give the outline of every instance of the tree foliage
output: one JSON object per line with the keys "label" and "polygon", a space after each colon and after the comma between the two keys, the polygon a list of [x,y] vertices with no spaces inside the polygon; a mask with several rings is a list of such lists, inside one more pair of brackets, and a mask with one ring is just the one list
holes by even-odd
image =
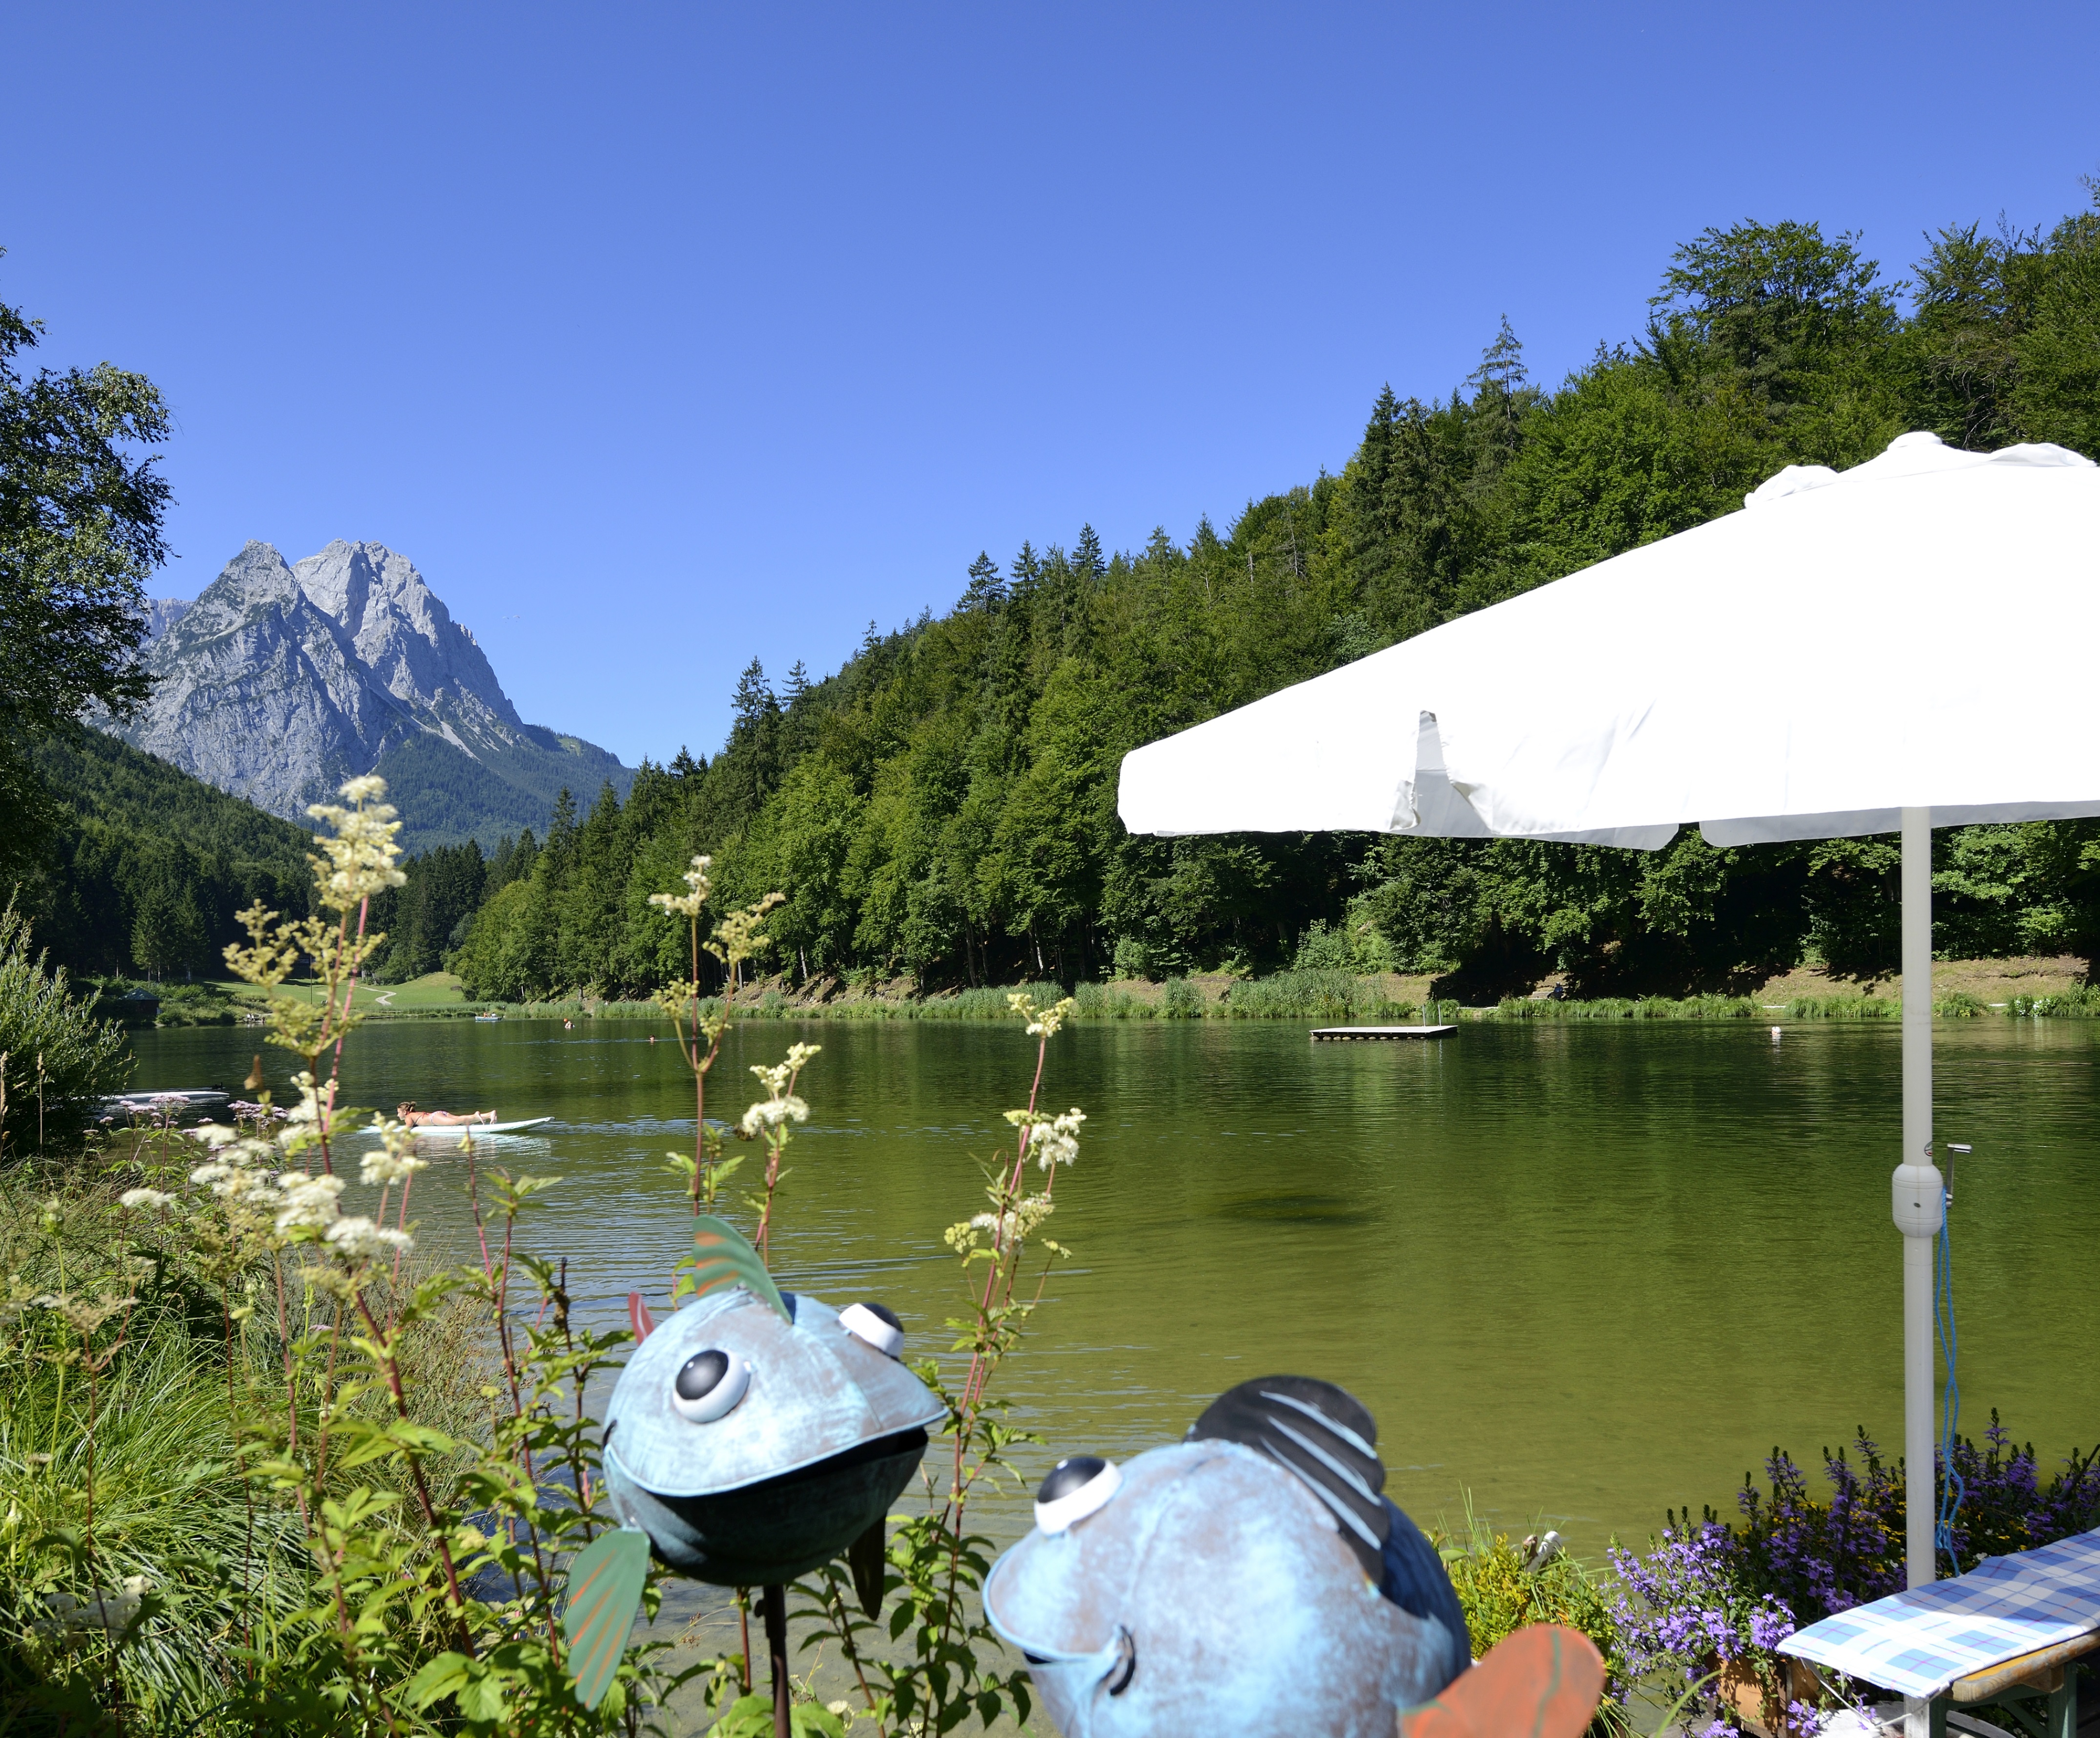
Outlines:
{"label": "tree foliage", "polygon": [[147,678],[139,655],[145,630],[143,581],[166,556],[161,527],[170,488],[141,449],[167,438],[168,414],[157,390],[142,375],[104,363],[88,369],[22,371],[17,359],[39,343],[42,324],[0,303],[0,799],[8,805],[9,825],[0,831],[0,872],[25,866],[55,818],[25,761],[33,745],[95,707],[121,714],[144,697]]}
{"label": "tree foliage", "polygon": [[[1285,964],[1309,935],[1344,938],[1352,962],[1471,975],[1486,988],[1560,968],[1588,989],[1714,988],[1806,958],[1872,971],[1894,962],[1896,853],[1886,839],[1717,850],[1692,833],[1654,856],[1523,842],[1265,835],[1162,840],[1125,834],[1113,808],[1118,760],[1129,749],[1577,568],[1736,509],[1744,493],[1788,463],[1858,464],[1909,427],[1979,447],[2037,439],[2100,449],[2100,215],[2085,212],[2043,235],[1943,231],[1906,284],[1890,283],[1854,237],[1798,222],[1709,229],[1677,250],[1663,272],[1639,341],[1599,352],[1553,390],[1535,384],[1506,319],[1462,387],[1433,403],[1380,391],[1343,471],[1248,503],[1231,524],[1110,555],[1089,526],[1069,546],[1024,545],[1004,572],[984,553],[969,564],[954,610],[867,639],[840,671],[775,695],[755,660],[736,685],[730,737],[717,756],[645,768],[624,807],[607,791],[587,817],[561,819],[527,875],[483,909],[459,958],[473,988],[489,995],[638,991],[677,971],[643,902],[695,851],[708,851],[731,904],[787,888],[771,963],[792,976],[909,971],[924,985]],[[2091,948],[2100,928],[2100,829],[2071,822],[1942,832],[1936,845],[1941,946],[1970,953]]]}

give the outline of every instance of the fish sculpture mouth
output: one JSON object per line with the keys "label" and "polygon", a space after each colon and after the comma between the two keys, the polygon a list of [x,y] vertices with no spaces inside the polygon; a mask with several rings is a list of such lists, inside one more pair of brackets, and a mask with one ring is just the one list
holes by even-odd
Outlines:
{"label": "fish sculpture mouth", "polygon": [[756,1586],[785,1583],[836,1557],[841,1539],[854,1539],[884,1519],[889,1506],[909,1484],[928,1445],[924,1428],[914,1426],[864,1442],[824,1460],[730,1489],[692,1497],[654,1493],[634,1480],[611,1446],[603,1461],[615,1510],[624,1522],[644,1530],[665,1563],[692,1578],[722,1586]]}

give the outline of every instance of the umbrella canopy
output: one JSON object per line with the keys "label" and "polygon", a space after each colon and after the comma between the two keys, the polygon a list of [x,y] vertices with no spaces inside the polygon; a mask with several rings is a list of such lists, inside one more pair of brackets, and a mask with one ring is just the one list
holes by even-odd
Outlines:
{"label": "umbrella canopy", "polygon": [[2090,705],[2073,684],[2029,692],[2037,647],[2082,643],[2100,626],[2100,470],[2074,452],[2043,444],[1971,454],[1915,432],[1852,471],[1791,466],[1746,498],[1745,510],[1617,557],[1131,753],[1123,765],[1119,810],[1131,831],[1152,834],[1348,829],[1467,837],[1539,837],[1657,848],[1683,823],[1701,823],[1716,844],[1894,831],[1904,806],[1932,807],[1937,825],[2100,814],[2100,763],[2087,745]]}
{"label": "umbrella canopy", "polygon": [[2100,636],[2100,467],[2059,446],[2022,445],[1981,455],[1912,432],[1851,471],[1790,466],[1745,498],[1745,510],[1620,555],[1132,753],[1123,762],[1118,811],[1132,832],[1162,834],[1343,829],[1442,836],[1544,838],[1656,850],[1692,823],[1715,845],[1904,832],[1904,1133],[1893,1205],[1905,1239],[1906,1448],[1911,1580],[1934,1575],[1931,1277],[1944,1196],[1930,1150],[1930,825],[2100,815],[2100,758],[2090,748],[2089,703],[2075,685],[2030,681],[2036,648]]}

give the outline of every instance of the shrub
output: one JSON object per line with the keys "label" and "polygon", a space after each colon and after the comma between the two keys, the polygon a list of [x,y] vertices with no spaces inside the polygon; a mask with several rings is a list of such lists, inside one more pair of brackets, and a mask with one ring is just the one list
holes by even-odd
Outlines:
{"label": "shrub", "polygon": [[95,1018],[87,1002],[72,996],[64,970],[48,970],[43,954],[32,955],[29,926],[11,901],[0,914],[0,1161],[20,1157],[32,1151],[71,1145],[91,1118],[100,1096],[121,1090],[131,1063],[121,1033],[115,1026]]}
{"label": "shrub", "polygon": [[1596,1645],[1606,1664],[1606,1705],[1622,1708],[1631,1688],[1610,1601],[1581,1563],[1557,1547],[1557,1537],[1549,1532],[1518,1542],[1486,1528],[1468,1511],[1466,1537],[1458,1543],[1436,1541],[1466,1618],[1472,1655],[1477,1659],[1514,1631],[1530,1623],[1563,1624],[1580,1630]]}

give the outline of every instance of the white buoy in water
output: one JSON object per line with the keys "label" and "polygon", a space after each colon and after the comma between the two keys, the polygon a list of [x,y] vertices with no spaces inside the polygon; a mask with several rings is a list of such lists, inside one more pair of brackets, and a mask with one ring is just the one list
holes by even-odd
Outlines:
{"label": "white buoy in water", "polygon": [[1776,1044],[1781,1041],[1783,1028],[1775,1025],[1770,1028],[1771,1038]]}

